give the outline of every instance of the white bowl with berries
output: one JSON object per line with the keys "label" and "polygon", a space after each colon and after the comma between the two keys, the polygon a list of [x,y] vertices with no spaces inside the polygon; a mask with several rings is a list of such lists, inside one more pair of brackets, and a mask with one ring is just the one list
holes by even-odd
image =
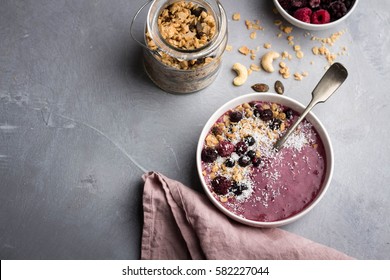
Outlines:
{"label": "white bowl with berries", "polygon": [[353,12],[358,4],[358,0],[273,0],[275,6],[279,13],[290,23],[298,27],[303,29],[316,31],[329,29],[335,27],[346,20]]}
{"label": "white bowl with berries", "polygon": [[276,151],[273,147],[275,143],[289,128],[304,110],[304,106],[298,102],[288,97],[274,93],[252,93],[235,98],[222,106],[210,117],[205,125],[199,139],[196,157],[198,173],[205,192],[214,205],[221,211],[229,217],[244,224],[257,227],[279,227],[297,220],[313,209],[323,197],[330,184],[333,172],[333,151],[330,139],[323,125],[313,113],[309,113],[305,119],[288,139],[280,151]]}

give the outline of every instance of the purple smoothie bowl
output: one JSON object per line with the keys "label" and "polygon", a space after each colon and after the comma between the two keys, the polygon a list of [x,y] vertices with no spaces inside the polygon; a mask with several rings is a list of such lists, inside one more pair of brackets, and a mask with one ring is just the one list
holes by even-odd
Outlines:
{"label": "purple smoothie bowl", "polygon": [[[291,109],[295,112],[296,116],[302,113],[305,108],[302,104],[288,97],[272,93],[252,93],[235,98],[222,106],[209,118],[202,131],[198,142],[196,158],[199,177],[205,192],[213,204],[226,215],[234,220],[247,225],[257,227],[279,227],[293,222],[302,217],[312,210],[324,196],[330,184],[333,172],[334,161],[333,156],[333,151],[330,139],[323,125],[312,112],[307,115],[306,120],[315,135],[315,139],[319,141],[320,147],[316,146],[318,157],[322,160],[321,173],[321,177],[315,184],[317,189],[313,191],[310,199],[307,199],[308,195],[303,192],[310,192],[314,185],[311,171],[297,175],[297,182],[292,181],[289,175],[282,168],[278,175],[278,179],[275,184],[273,192],[275,193],[276,187],[276,183],[278,183],[276,200],[267,200],[267,206],[261,205],[261,200],[256,195],[265,191],[259,189],[261,184],[266,185],[260,178],[268,171],[265,167],[249,167],[244,170],[251,170],[249,175],[254,183],[251,188],[251,192],[244,198],[236,196],[231,192],[232,188],[229,188],[230,192],[222,195],[216,191],[208,173],[206,166],[210,166],[215,163],[208,164],[202,160],[202,152],[205,148],[205,140],[208,135],[217,122],[221,122],[223,115],[241,105],[245,103],[270,104],[274,103],[279,104],[281,108]],[[316,163],[312,163],[315,159],[312,154],[306,154],[306,148],[301,151],[297,152],[298,158],[296,160],[298,167],[301,161],[299,157],[303,157],[307,159],[307,171]],[[279,153],[285,153],[278,160],[281,166],[286,166],[283,162],[290,164],[291,158],[287,157],[290,148],[284,148]],[[304,206],[294,205],[294,199],[290,200],[289,195],[305,198],[306,201]],[[297,211],[293,211],[282,216],[282,211],[286,211],[285,207],[278,206],[285,202],[292,208],[296,207]],[[264,211],[266,217],[271,217],[272,213],[264,209],[270,209],[280,214],[277,218],[262,219],[262,211]],[[237,209],[241,208],[240,212],[233,207],[237,201]],[[263,145],[257,137],[257,145]],[[226,158],[219,158],[219,163]],[[225,172],[221,169],[215,173],[223,172]],[[310,146],[307,151],[313,150]],[[236,185],[234,190],[237,191],[237,183]],[[236,165],[239,164],[236,157]],[[317,170],[312,174],[318,174]],[[284,183],[287,188],[283,189]],[[312,165],[309,165],[309,158]],[[255,202],[259,200],[259,205]],[[298,193],[302,190],[302,194]]]}

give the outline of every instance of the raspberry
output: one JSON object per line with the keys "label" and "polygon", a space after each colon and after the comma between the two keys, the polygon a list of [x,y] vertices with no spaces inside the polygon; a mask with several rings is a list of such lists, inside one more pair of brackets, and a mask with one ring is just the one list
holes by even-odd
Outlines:
{"label": "raspberry", "polygon": [[310,8],[304,7],[306,8],[301,8],[295,11],[294,13],[294,17],[299,20],[303,22],[309,23],[311,22],[310,18],[312,13],[312,10]]}
{"label": "raspberry", "polygon": [[345,4],[341,1],[335,1],[329,5],[329,9],[328,10],[333,20],[336,20],[344,16],[347,12],[347,8]]}
{"label": "raspberry", "polygon": [[311,17],[311,23],[316,24],[325,24],[330,22],[330,14],[325,10],[321,9],[319,10],[314,12]]}
{"label": "raspberry", "polygon": [[321,2],[321,0],[309,0],[309,4],[311,8],[318,8]]}
{"label": "raspberry", "polygon": [[291,5],[296,8],[302,8],[307,6],[307,0],[291,0]]}
{"label": "raspberry", "polygon": [[211,183],[213,189],[216,194],[223,195],[227,194],[232,184],[231,181],[226,178],[222,176],[218,176],[212,180]]}
{"label": "raspberry", "polygon": [[218,149],[218,153],[221,157],[225,157],[230,156],[230,154],[234,151],[235,147],[234,146],[231,142],[227,141],[221,141],[219,144]]}

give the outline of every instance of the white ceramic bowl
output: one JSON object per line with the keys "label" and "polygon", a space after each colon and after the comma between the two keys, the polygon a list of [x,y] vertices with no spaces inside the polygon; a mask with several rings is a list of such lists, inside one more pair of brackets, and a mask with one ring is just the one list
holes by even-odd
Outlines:
{"label": "white ceramic bowl", "polygon": [[355,0],[355,1],[350,9],[347,13],[346,15],[335,21],[325,24],[312,24],[303,22],[295,18],[282,8],[278,1],[279,0],[273,0],[275,6],[278,11],[282,16],[282,17],[290,23],[300,28],[308,30],[317,31],[324,30],[336,27],[338,25],[342,22],[346,20],[353,12],[358,4],[358,0]]}
{"label": "white ceramic bowl", "polygon": [[202,173],[202,167],[201,154],[204,144],[205,138],[216,121],[227,111],[234,108],[239,105],[248,102],[255,101],[274,102],[283,105],[292,109],[298,113],[303,113],[305,106],[294,100],[288,97],[274,93],[252,93],[238,97],[228,102],[219,108],[209,119],[202,130],[197,147],[196,160],[198,173],[205,192],[214,205],[221,211],[229,217],[244,224],[257,227],[277,227],[285,225],[297,220],[312,210],[323,197],[329,186],[333,173],[334,160],[333,157],[333,151],[330,139],[323,125],[313,113],[309,113],[306,118],[314,127],[322,140],[324,147],[326,159],[326,171],[323,185],[316,198],[304,209],[300,212],[288,218],[272,222],[263,222],[246,219],[235,214],[226,209],[213,195],[206,183]]}

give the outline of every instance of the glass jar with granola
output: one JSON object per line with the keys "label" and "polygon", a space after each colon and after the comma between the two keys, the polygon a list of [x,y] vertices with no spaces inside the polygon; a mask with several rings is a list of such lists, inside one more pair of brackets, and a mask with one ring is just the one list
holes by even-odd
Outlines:
{"label": "glass jar with granola", "polygon": [[199,91],[210,85],[216,79],[221,63],[221,58],[227,44],[227,21],[225,11],[218,0],[214,1],[193,0],[189,1],[177,0],[170,1],[154,0],[151,4],[148,12],[144,37],[145,42],[144,55],[144,67],[151,80],[164,91],[181,94]]}

